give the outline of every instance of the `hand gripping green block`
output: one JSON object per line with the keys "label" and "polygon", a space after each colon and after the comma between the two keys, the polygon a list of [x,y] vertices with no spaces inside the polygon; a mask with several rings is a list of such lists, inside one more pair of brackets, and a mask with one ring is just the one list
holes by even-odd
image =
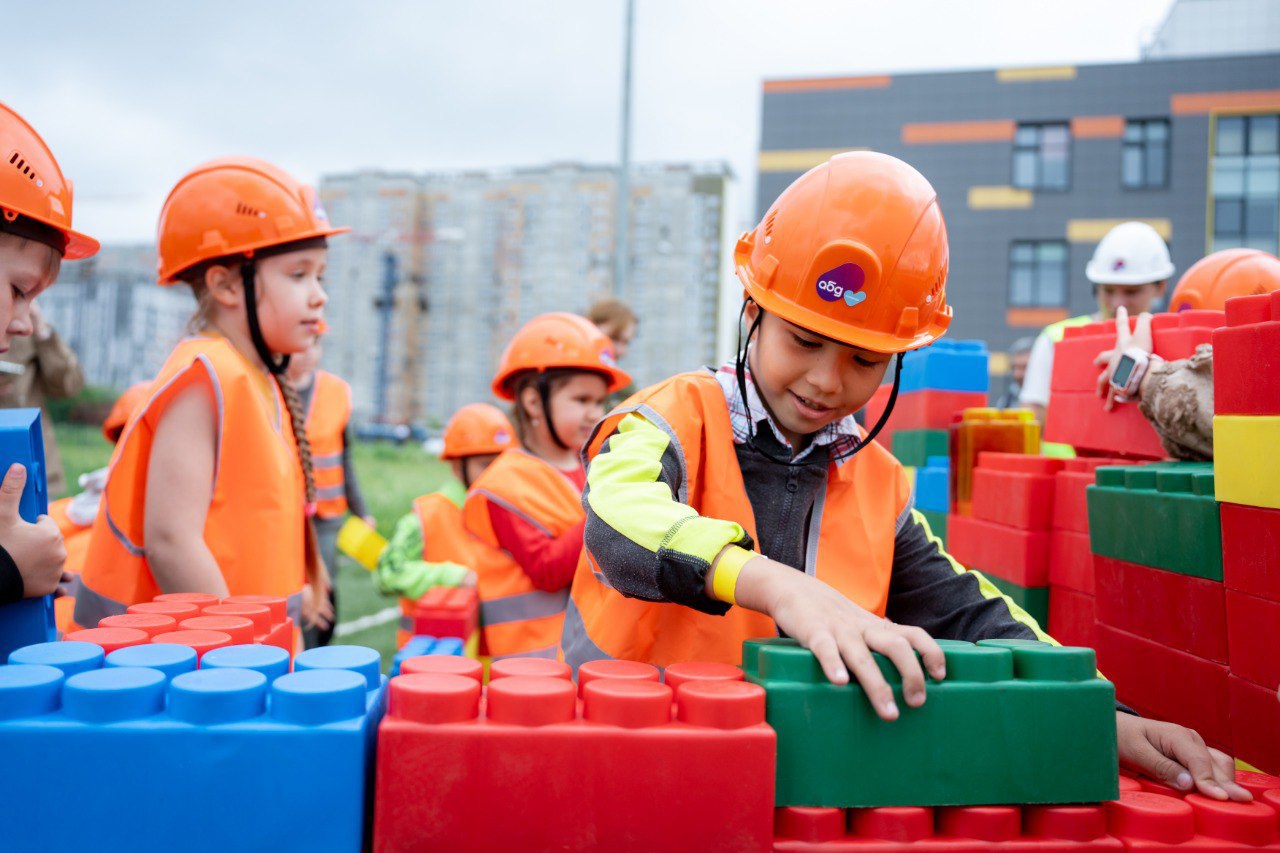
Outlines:
{"label": "hand gripping green block", "polygon": [[1097,469],[1096,484],[1088,488],[1087,493],[1091,548],[1093,553],[1127,562],[1217,581],[1222,581],[1222,551],[1219,509],[1214,497],[1214,476],[1212,463],[1171,462],[1139,466],[1102,467]]}
{"label": "hand gripping green block", "polygon": [[860,685],[834,686],[827,681],[812,653],[790,640],[770,639],[744,642],[743,664],[748,680],[766,687],[766,720],[778,732],[777,806],[859,807],[1074,803],[1107,801],[1118,797],[1116,725],[1113,684],[1096,676],[1094,651],[1023,640],[992,640],[976,644],[941,639],[948,670],[943,682],[928,680],[926,704],[913,710],[903,702],[900,676],[884,656],[874,656],[897,696],[901,716],[894,722],[880,721]]}

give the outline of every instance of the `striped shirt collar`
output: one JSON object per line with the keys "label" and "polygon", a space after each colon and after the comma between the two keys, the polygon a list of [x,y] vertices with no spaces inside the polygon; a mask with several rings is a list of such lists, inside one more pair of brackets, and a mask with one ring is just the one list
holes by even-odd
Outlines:
{"label": "striped shirt collar", "polygon": [[[736,362],[730,361],[720,367],[714,374],[726,398],[735,443],[743,444],[747,442],[750,426],[753,422],[757,433],[767,425],[780,445],[790,454],[794,454],[794,450],[765,406],[751,377],[750,369],[746,367],[746,381],[747,401],[744,407],[736,374]],[[862,433],[853,416],[849,415],[820,429],[806,448],[791,458],[793,462],[801,462],[814,447],[829,446],[829,457],[837,462],[850,456],[857,448]]]}

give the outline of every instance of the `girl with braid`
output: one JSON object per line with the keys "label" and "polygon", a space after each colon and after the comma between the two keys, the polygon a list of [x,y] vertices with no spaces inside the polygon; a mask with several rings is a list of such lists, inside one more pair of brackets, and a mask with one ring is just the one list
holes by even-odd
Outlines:
{"label": "girl with braid", "polygon": [[346,230],[330,226],[313,190],[273,165],[253,158],[224,158],[199,166],[179,181],[165,202],[158,229],[159,279],[162,286],[183,282],[192,287],[197,303],[188,338],[179,343],[151,385],[146,402],[133,411],[114,453],[76,597],[75,623],[83,627],[165,592],[199,592],[217,595],[263,594],[286,598],[295,623],[326,625],[334,618],[327,597],[328,576],[318,551],[311,519],[317,503],[312,461],[299,397],[283,376],[291,355],[308,349],[318,336],[327,299],[322,285],[328,237]]}

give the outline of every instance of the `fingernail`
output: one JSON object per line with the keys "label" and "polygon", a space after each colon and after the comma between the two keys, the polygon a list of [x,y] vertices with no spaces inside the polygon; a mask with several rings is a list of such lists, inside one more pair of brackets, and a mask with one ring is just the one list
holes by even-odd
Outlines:
{"label": "fingernail", "polygon": [[1175,787],[1182,789],[1188,789],[1192,784],[1192,778],[1188,772],[1181,772],[1175,780]]}
{"label": "fingernail", "polygon": [[896,705],[893,701],[885,702],[882,707],[886,716],[888,717],[895,718],[898,714],[898,709]]}

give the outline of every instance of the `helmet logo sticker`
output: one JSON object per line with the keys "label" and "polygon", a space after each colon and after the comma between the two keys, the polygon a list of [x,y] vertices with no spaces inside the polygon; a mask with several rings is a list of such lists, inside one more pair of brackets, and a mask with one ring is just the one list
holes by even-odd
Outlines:
{"label": "helmet logo sticker", "polygon": [[1118,272],[1124,270],[1126,266],[1126,261],[1122,258],[1117,258],[1113,261],[1112,268],[1112,272]]}
{"label": "helmet logo sticker", "polygon": [[494,443],[500,445],[506,445],[510,443],[511,437],[507,431],[503,429],[500,429],[494,432]]}
{"label": "helmet logo sticker", "polygon": [[606,346],[607,347],[602,348],[599,354],[599,359],[601,363],[611,367],[616,367],[617,363],[612,351],[612,349]]}
{"label": "helmet logo sticker", "polygon": [[856,306],[865,300],[868,295],[862,291],[865,280],[865,271],[855,263],[849,262],[828,271],[819,276],[816,286],[817,293],[825,301],[832,302],[843,300],[848,307]]}

